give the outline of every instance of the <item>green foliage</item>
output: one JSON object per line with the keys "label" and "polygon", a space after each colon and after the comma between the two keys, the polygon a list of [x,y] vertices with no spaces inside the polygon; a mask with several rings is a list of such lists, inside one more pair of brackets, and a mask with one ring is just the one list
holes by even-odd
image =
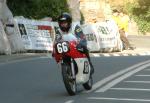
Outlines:
{"label": "green foliage", "polygon": [[69,12],[67,4],[67,1],[65,0],[7,0],[7,3],[14,16],[20,16],[20,15],[28,18],[39,19],[43,18],[44,17],[52,17],[54,21],[59,16],[61,12]]}
{"label": "green foliage", "polygon": [[127,3],[125,8],[133,19],[135,20],[135,23],[136,21],[139,28],[139,31],[143,33],[150,32],[150,0],[136,0],[136,2],[132,3]]}

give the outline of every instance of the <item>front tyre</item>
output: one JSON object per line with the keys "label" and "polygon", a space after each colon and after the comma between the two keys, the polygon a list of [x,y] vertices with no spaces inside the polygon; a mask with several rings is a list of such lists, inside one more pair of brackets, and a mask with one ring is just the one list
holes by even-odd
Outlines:
{"label": "front tyre", "polygon": [[66,63],[67,64],[62,64],[62,72],[63,80],[65,85],[66,91],[67,89],[68,94],[72,96],[76,94],[77,88],[76,90],[77,87],[76,82],[72,77],[71,66],[70,65]]}
{"label": "front tyre", "polygon": [[93,83],[93,79],[91,75],[89,79],[85,84],[84,82],[83,87],[87,90],[91,90],[92,88]]}

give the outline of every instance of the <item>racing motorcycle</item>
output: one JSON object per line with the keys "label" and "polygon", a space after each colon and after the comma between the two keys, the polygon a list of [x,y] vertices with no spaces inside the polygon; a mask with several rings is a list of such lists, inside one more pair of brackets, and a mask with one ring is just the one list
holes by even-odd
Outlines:
{"label": "racing motorcycle", "polygon": [[72,34],[67,34],[62,37],[62,40],[59,41],[54,44],[53,56],[55,59],[58,64],[59,62],[62,71],[62,75],[64,84],[67,91],[70,96],[75,95],[77,91],[77,85],[81,84],[87,90],[88,90],[92,89],[93,81],[91,73],[90,75],[91,69],[91,68],[88,60],[86,55],[83,52],[82,48],[77,48],[77,41],[76,37]]}

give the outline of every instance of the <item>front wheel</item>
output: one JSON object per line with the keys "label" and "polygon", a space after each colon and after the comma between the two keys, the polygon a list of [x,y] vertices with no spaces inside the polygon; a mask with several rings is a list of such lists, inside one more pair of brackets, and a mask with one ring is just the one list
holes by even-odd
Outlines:
{"label": "front wheel", "polygon": [[91,75],[89,79],[85,84],[84,82],[83,87],[87,90],[91,90],[92,88],[93,83],[93,79]]}
{"label": "front wheel", "polygon": [[76,94],[77,88],[76,90],[77,87],[76,82],[77,81],[73,79],[72,76],[71,66],[70,65],[66,63],[67,64],[62,64],[62,73],[63,79],[65,86],[66,89],[69,95],[71,95],[71,96]]}

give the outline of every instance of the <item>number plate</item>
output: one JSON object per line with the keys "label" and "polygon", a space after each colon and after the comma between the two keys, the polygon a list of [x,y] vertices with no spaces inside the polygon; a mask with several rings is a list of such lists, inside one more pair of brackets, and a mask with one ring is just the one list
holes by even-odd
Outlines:
{"label": "number plate", "polygon": [[60,42],[56,44],[56,49],[57,53],[61,53],[59,54],[64,53],[65,53],[69,51],[69,43],[67,42]]}
{"label": "number plate", "polygon": [[90,73],[89,72],[89,65],[88,61],[85,61],[84,64],[84,69],[83,73],[86,74]]}

